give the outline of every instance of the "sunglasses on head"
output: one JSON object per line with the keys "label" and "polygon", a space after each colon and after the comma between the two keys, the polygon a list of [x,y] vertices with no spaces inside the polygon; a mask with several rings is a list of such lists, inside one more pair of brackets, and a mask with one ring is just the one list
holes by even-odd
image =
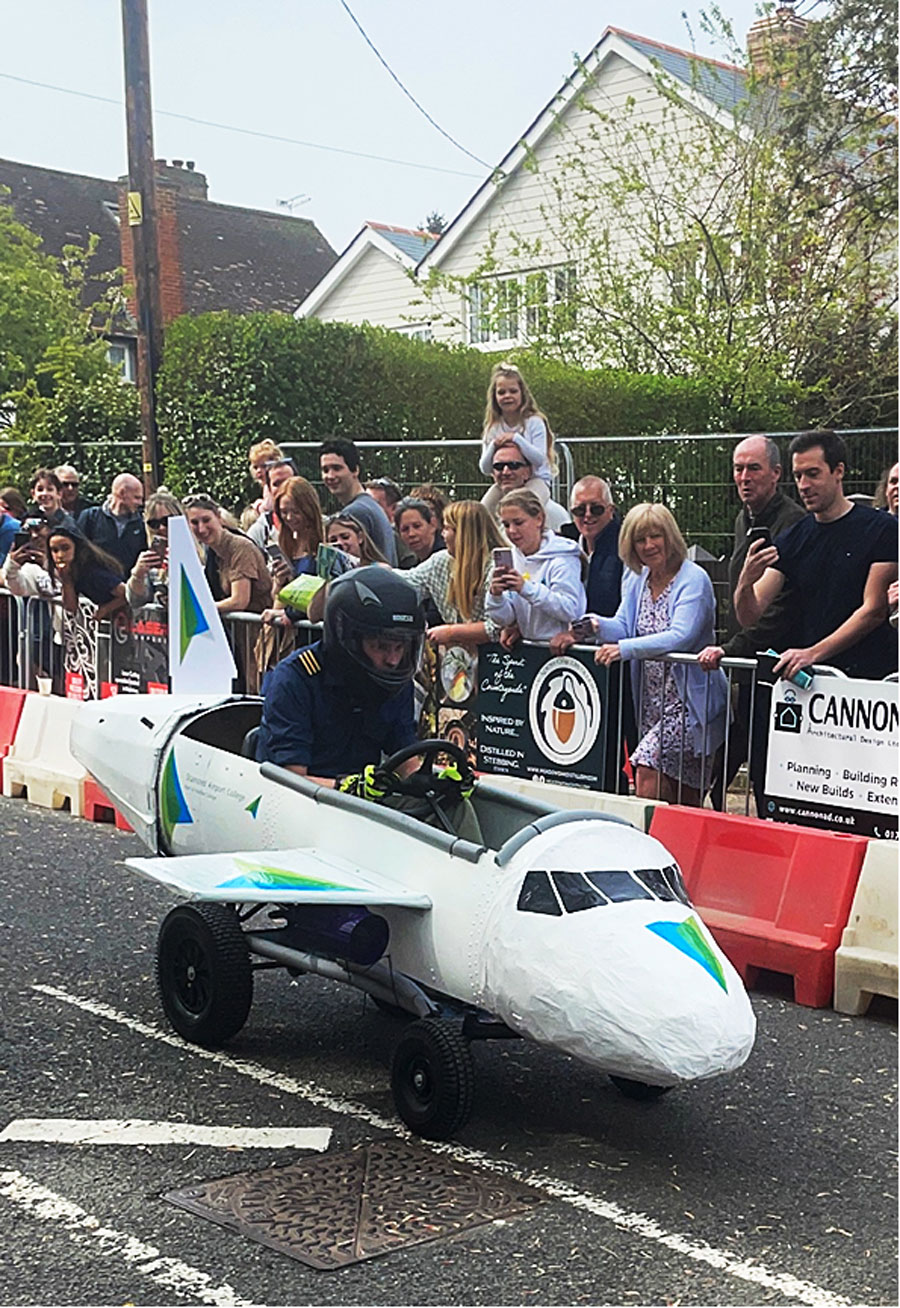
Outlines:
{"label": "sunglasses on head", "polygon": [[594,502],[591,502],[574,506],[571,510],[572,516],[579,519],[585,517],[589,511],[592,516],[601,517],[607,512],[609,506],[605,504]]}
{"label": "sunglasses on head", "polygon": [[523,461],[497,461],[492,464],[493,471],[500,472],[506,470],[518,470],[528,465]]}

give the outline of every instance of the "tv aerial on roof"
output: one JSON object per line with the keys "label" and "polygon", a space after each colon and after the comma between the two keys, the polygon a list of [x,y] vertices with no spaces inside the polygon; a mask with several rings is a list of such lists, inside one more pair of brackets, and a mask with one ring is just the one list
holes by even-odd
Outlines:
{"label": "tv aerial on roof", "polygon": [[299,193],[289,199],[278,199],[276,202],[279,207],[288,210],[292,215],[295,208],[303,206],[311,201],[311,196],[304,193]]}

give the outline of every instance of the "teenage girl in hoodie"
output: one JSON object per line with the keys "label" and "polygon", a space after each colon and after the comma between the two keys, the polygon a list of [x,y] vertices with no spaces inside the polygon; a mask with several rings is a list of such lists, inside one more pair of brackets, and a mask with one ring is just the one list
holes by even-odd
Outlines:
{"label": "teenage girl in hoodie", "polygon": [[521,638],[544,642],[564,630],[585,611],[586,597],[582,579],[583,556],[576,542],[547,531],[544,508],[537,496],[525,488],[507,493],[500,501],[500,518],[512,548],[513,565],[511,569],[494,571],[486,606],[486,615],[504,627],[500,642],[508,646]]}
{"label": "teenage girl in hoodie", "polygon": [[[512,442],[516,444],[524,460],[531,464],[533,474],[524,487],[535,494],[543,505],[549,500],[554,466],[553,435],[546,417],[537,408],[533,397],[521,373],[512,363],[504,362],[494,366],[489,384],[483,434],[483,451],[479,466],[484,475],[492,477],[494,453],[497,449]],[[481,499],[490,514],[496,515],[502,491],[494,484]]]}

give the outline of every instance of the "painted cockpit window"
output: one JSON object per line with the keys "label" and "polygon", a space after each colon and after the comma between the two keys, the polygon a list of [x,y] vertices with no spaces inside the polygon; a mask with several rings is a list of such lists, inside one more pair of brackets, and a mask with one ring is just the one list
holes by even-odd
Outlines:
{"label": "painted cockpit window", "polygon": [[561,916],[562,910],[551,885],[546,871],[530,871],[526,874],[518,900],[517,907],[519,911]]}
{"label": "painted cockpit window", "polygon": [[679,901],[690,907],[690,902],[678,866],[671,864],[662,869],[612,870],[577,872],[558,870],[548,872],[533,870],[526,873],[516,907],[521,911],[561,916],[563,908],[569,913],[635,900]]}
{"label": "painted cockpit window", "polygon": [[596,891],[580,873],[561,871],[551,872],[553,882],[567,912],[571,913],[594,907],[606,905],[609,901]]}
{"label": "painted cockpit window", "polygon": [[587,876],[591,883],[613,902],[623,902],[631,900],[650,899],[654,897],[644,884],[637,880],[634,874],[627,871],[609,870],[600,871],[588,872]]}

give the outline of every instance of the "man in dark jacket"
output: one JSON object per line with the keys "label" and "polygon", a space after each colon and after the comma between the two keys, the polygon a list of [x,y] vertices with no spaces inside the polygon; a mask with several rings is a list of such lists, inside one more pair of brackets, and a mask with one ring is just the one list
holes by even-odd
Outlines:
{"label": "man in dark jacket", "polygon": [[[790,591],[787,587],[753,627],[741,628],[734,611],[733,596],[751,541],[749,533],[754,527],[767,527],[772,540],[806,515],[803,508],[785,496],[779,487],[782,470],[781,455],[777,442],[764,435],[753,435],[741,441],[735,449],[733,457],[733,475],[741,505],[735,520],[734,546],[729,565],[729,586],[732,602],[729,608],[725,646],[711,646],[701,652],[699,662],[708,669],[717,667],[722,657],[752,658],[770,648],[780,651],[792,644]],[[724,783],[726,788],[748,756],[751,692],[750,684],[741,684],[729,737],[728,762],[724,769]],[[754,724],[754,740],[751,770],[758,807],[761,799],[766,742],[768,697],[760,693]],[[721,809],[724,755],[721,750],[714,766],[713,804]]]}
{"label": "man in dark jacket", "polygon": [[143,487],[138,478],[128,473],[116,475],[112,483],[110,495],[103,505],[85,509],[78,518],[78,527],[87,538],[119,561],[127,580],[138,557],[147,547],[146,531],[142,515]]}

